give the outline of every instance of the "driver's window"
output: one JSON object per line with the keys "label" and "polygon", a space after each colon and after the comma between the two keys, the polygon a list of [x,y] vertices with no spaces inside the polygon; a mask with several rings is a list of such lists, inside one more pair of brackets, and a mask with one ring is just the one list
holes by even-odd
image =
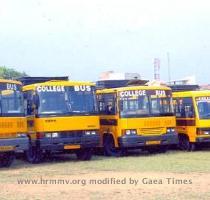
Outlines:
{"label": "driver's window", "polygon": [[101,94],[99,95],[98,96],[98,101],[99,111],[101,114],[108,115],[112,115],[116,114],[116,110],[115,95],[113,94]]}
{"label": "driver's window", "polygon": [[193,102],[192,98],[188,97],[183,97],[185,98],[177,98],[174,106],[175,106],[176,116],[178,118],[194,118],[195,116],[194,108],[193,103]]}

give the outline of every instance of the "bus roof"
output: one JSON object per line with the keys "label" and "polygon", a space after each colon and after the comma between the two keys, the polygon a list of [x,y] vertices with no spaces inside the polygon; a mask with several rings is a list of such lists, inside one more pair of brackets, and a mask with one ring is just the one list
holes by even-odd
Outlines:
{"label": "bus roof", "polygon": [[39,83],[23,86],[23,90],[25,91],[30,90],[35,90],[37,86],[71,86],[82,85],[95,86],[95,84],[91,82],[74,81],[73,81],[46,81],[48,82]]}
{"label": "bus roof", "polygon": [[196,91],[189,91],[177,92],[173,92],[173,97],[193,97],[206,96],[210,96],[210,90],[198,90]]}
{"label": "bus roof", "polygon": [[23,84],[19,81],[6,79],[0,79],[0,84],[3,83],[9,83],[14,84],[21,85]]}
{"label": "bus roof", "polygon": [[162,86],[130,86],[126,87],[121,87],[117,88],[105,89],[97,90],[97,93],[113,93],[122,91],[135,90],[172,90],[168,87]]}

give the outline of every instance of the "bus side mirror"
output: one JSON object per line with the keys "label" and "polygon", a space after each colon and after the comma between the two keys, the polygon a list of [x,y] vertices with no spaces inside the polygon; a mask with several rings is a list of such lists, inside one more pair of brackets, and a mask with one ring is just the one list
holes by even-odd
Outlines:
{"label": "bus side mirror", "polygon": [[39,96],[35,94],[34,96],[33,94],[33,102],[36,107],[39,107],[40,103],[39,98]]}

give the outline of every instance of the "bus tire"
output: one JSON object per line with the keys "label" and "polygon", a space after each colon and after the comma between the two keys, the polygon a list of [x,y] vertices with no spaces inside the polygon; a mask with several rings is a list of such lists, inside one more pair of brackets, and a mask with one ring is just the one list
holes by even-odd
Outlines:
{"label": "bus tire", "polygon": [[34,146],[32,146],[31,142],[29,145],[29,149],[26,151],[25,152],[26,159],[29,163],[36,164],[41,162],[42,158],[41,151],[39,150],[40,149]]}
{"label": "bus tire", "polygon": [[91,148],[87,148],[85,149],[81,149],[76,152],[77,159],[82,161],[86,161],[91,160],[92,156],[93,153]]}
{"label": "bus tire", "polygon": [[195,144],[190,142],[188,136],[184,135],[179,135],[179,148],[184,151],[195,151],[196,147]]}
{"label": "bus tire", "polygon": [[109,134],[105,136],[104,139],[104,154],[105,156],[109,156],[118,157],[123,155],[123,149],[116,148],[115,145],[114,140],[112,135]]}
{"label": "bus tire", "polygon": [[0,154],[0,167],[7,167],[11,166],[11,165],[15,158],[15,153],[13,152],[5,152],[4,154],[3,152],[1,156]]}

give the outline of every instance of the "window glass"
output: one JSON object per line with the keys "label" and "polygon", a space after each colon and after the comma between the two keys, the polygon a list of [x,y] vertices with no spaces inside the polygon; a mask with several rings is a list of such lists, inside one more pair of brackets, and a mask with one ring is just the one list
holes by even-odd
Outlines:
{"label": "window glass", "polygon": [[176,98],[174,102],[175,106],[176,117],[181,118],[193,118],[195,116],[194,112],[194,108],[192,98],[191,98],[185,97],[187,98]]}

